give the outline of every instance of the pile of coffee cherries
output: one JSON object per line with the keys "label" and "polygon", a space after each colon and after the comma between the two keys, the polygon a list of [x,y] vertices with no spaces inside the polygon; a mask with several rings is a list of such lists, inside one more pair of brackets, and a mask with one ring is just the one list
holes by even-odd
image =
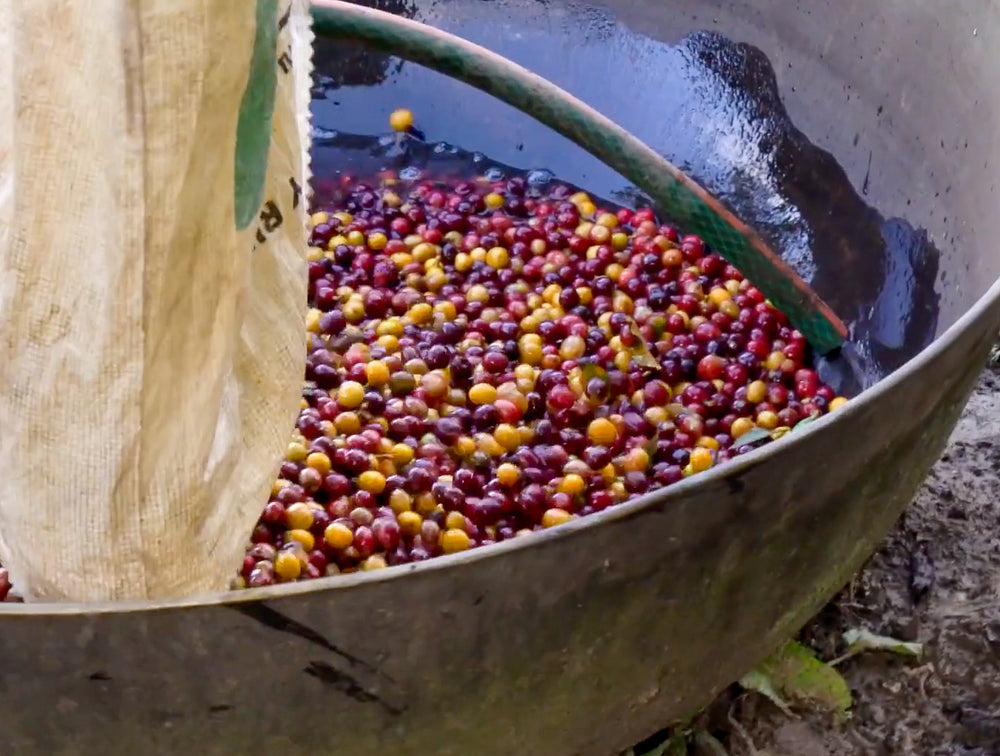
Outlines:
{"label": "pile of coffee cherries", "polygon": [[404,181],[388,173],[372,183],[344,178],[313,216],[309,264],[308,360],[300,416],[269,502],[254,531],[235,587],[253,587],[415,562],[523,536],[595,513],[702,472],[845,403],[809,366],[806,341],[748,280],[698,238],[659,222],[651,210],[603,209],[588,195],[558,182],[537,186],[523,178]]}
{"label": "pile of coffee cherries", "polygon": [[[696,237],[659,222],[650,209],[602,209],[585,193],[559,183],[533,184],[525,178],[403,181],[388,173],[372,183],[345,178],[313,215],[309,265],[308,358],[299,419],[269,500],[255,528],[234,588],[255,587],[415,562],[526,535],[595,513],[716,466],[845,403],[809,366],[806,341],[749,281]],[[0,565],[0,601],[20,601]]]}

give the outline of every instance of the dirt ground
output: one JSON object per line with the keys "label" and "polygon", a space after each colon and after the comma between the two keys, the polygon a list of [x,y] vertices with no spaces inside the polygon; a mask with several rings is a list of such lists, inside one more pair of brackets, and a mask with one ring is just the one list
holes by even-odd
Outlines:
{"label": "dirt ground", "polygon": [[1000,756],[1000,367],[994,364],[985,371],[946,451],[887,542],[850,585],[802,633],[799,640],[815,650],[820,659],[831,660],[844,652],[843,632],[855,627],[925,645],[920,661],[883,653],[866,653],[848,660],[838,667],[853,692],[854,703],[849,721],[839,723],[815,712],[799,711],[791,718],[762,696],[733,687],[703,716],[703,724],[733,756]]}

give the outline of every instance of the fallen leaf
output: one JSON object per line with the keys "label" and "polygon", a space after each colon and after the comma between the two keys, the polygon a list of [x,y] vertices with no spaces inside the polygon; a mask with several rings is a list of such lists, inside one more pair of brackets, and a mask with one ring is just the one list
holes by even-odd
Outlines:
{"label": "fallen leaf", "polygon": [[758,427],[754,427],[745,433],[739,436],[734,443],[735,448],[741,447],[758,443],[758,442],[771,439],[771,431]]}
{"label": "fallen leaf", "polygon": [[771,431],[770,436],[773,440],[777,440],[781,438],[791,432],[792,428],[788,426],[780,426]]}
{"label": "fallen leaf", "polygon": [[834,668],[818,659],[810,649],[794,641],[790,641],[778,652],[768,659],[740,682],[744,687],[762,693],[776,703],[787,714],[790,708],[787,702],[817,706],[840,715],[846,715],[852,704],[852,696],[845,680]]}
{"label": "fallen leaf", "polygon": [[753,670],[740,679],[739,683],[744,689],[756,692],[764,696],[770,700],[786,715],[793,718],[797,718],[788,705],[775,688],[773,683],[770,678],[759,670]]}
{"label": "fallen leaf", "polygon": [[829,663],[832,665],[836,665],[856,655],[867,652],[887,652],[918,659],[923,655],[923,644],[914,642],[906,642],[891,637],[878,635],[862,629],[850,629],[843,634],[843,638],[848,647],[844,654]]}
{"label": "fallen leaf", "polygon": [[660,433],[658,429],[652,436],[649,441],[645,444],[644,448],[647,454],[651,459],[655,457],[660,439]]}
{"label": "fallen leaf", "polygon": [[676,402],[672,402],[665,407],[671,419],[676,419],[687,411],[684,405]]}
{"label": "fallen leaf", "polygon": [[632,362],[642,367],[657,370],[660,368],[660,364],[651,353],[648,346],[645,341],[639,333],[637,328],[633,327],[633,332],[639,340],[637,345],[632,348]]}
{"label": "fallen leaf", "polygon": [[806,428],[810,425],[818,420],[820,416],[811,416],[801,420],[792,428],[792,432],[797,432]]}
{"label": "fallen leaf", "polygon": [[607,372],[600,366],[591,362],[587,362],[579,364],[584,385],[593,378],[597,377],[603,379],[607,377]]}

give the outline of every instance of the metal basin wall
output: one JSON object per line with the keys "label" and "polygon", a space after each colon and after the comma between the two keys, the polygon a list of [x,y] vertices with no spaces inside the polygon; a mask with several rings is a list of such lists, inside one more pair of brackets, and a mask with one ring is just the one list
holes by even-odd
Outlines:
{"label": "metal basin wall", "polygon": [[[597,11],[559,3],[454,1],[421,4],[417,15],[527,62],[523,39],[544,33],[553,39],[538,68],[666,151],[670,131],[653,116],[660,95],[648,85],[647,58],[623,48],[615,80],[573,55],[592,35],[611,44],[627,26],[669,43],[705,27],[765,50],[792,120],[808,137],[834,154],[868,205],[926,228],[941,255],[936,287],[938,341],[844,409],[797,435],[670,489],[531,539],[376,573],[157,606],[0,606],[0,752],[15,754],[327,754],[532,754],[607,756],[697,708],[791,634],[847,580],[885,535],[941,449],[963,406],[1000,322],[1000,286],[989,287],[1000,269],[1000,215],[992,207],[1000,147],[998,123],[1000,59],[990,53],[1000,31],[1000,11],[984,0],[970,0],[941,14],[933,0],[884,0],[876,10],[867,3],[710,2],[627,0]],[[577,183],[613,181],[580,156],[478,98],[475,113],[523,140],[525,156],[493,154],[506,162],[550,167]],[[381,130],[384,114],[356,112],[360,134]],[[450,111],[439,107],[427,117],[446,130]]]}

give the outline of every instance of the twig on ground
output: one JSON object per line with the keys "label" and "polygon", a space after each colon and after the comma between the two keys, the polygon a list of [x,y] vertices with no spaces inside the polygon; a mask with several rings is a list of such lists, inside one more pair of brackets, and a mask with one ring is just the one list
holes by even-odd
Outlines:
{"label": "twig on ground", "polygon": [[759,756],[759,753],[750,734],[743,726],[733,715],[735,704],[730,706],[727,715],[728,723],[735,735],[738,735],[749,756]]}
{"label": "twig on ground", "polygon": [[903,668],[902,673],[909,677],[914,677],[918,679],[919,692],[924,700],[928,699],[925,685],[930,676],[936,672],[933,663],[929,662],[928,663],[916,668],[911,669]]}

